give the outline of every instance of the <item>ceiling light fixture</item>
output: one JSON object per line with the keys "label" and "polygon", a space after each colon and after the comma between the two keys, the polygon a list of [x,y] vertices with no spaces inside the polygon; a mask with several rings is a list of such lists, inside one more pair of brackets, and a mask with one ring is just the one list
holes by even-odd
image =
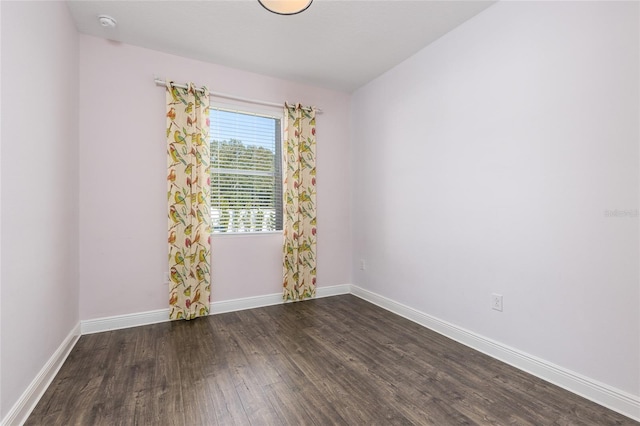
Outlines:
{"label": "ceiling light fixture", "polygon": [[292,15],[300,13],[307,9],[311,4],[313,0],[258,0],[261,5],[266,9],[271,12],[281,15]]}
{"label": "ceiling light fixture", "polygon": [[106,15],[99,15],[98,17],[98,21],[102,27],[107,28],[115,28],[117,23],[115,19],[110,16]]}

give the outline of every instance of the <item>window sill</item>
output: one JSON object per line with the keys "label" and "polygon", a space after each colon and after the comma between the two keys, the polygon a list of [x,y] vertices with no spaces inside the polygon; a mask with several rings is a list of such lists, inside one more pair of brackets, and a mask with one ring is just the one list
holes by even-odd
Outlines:
{"label": "window sill", "polygon": [[263,231],[261,232],[235,232],[215,233],[211,233],[212,239],[223,238],[244,237],[248,237],[281,235],[284,233],[281,231]]}

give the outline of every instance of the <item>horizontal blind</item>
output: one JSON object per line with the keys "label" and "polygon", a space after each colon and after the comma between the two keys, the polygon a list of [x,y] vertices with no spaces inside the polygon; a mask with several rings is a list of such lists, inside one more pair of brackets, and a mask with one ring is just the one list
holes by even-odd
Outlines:
{"label": "horizontal blind", "polygon": [[282,229],[281,208],[281,168],[280,164],[281,118],[228,110],[214,107],[210,109],[211,167],[211,210],[213,233],[274,231]]}

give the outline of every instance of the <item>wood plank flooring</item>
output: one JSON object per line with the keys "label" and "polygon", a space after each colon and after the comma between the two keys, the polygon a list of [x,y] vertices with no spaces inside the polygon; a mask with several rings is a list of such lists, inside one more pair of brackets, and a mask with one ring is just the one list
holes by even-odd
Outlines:
{"label": "wood plank flooring", "polygon": [[49,388],[27,421],[27,425],[428,425],[623,425],[638,424],[632,420],[473,350],[351,295],[345,295],[212,316],[195,320],[166,323],[82,336]]}

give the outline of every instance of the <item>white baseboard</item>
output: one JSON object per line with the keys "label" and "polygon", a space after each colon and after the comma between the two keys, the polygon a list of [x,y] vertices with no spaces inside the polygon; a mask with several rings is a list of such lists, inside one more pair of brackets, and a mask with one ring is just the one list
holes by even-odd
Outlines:
{"label": "white baseboard", "polygon": [[151,311],[129,314],[119,315],[81,321],[81,329],[82,335],[127,328],[164,322],[169,321],[169,309],[161,309]]}
{"label": "white baseboard", "polygon": [[429,315],[385,297],[354,285],[350,287],[352,294],[439,333],[458,342],[481,352],[592,401],[622,414],[640,422],[640,398],[636,396],[599,382],[521,351]]}
{"label": "white baseboard", "polygon": [[276,293],[274,294],[270,294],[230,300],[212,302],[210,306],[210,314],[212,315],[238,311],[274,305],[283,303],[282,297],[282,293]]}
{"label": "white baseboard", "polygon": [[[169,309],[160,309],[151,311],[86,320],[81,321],[81,330],[83,335],[126,328],[165,322],[169,321]],[[238,311],[280,304],[284,303],[282,297],[282,293],[271,294],[221,301],[212,302],[210,306],[210,314],[218,314]],[[326,287],[317,287],[316,292],[316,297],[318,298],[351,293],[351,284],[344,284]]]}
{"label": "white baseboard", "polygon": [[320,298],[333,296],[345,294],[350,294],[352,291],[352,284],[344,284],[342,285],[337,285],[326,287],[318,287],[316,290],[316,298]]}
{"label": "white baseboard", "polygon": [[[273,294],[216,302],[211,303],[211,314],[216,314],[232,312],[280,304],[284,304],[282,293],[273,293]],[[316,287],[316,298],[326,297],[343,294],[349,294],[351,291],[351,284],[338,285],[326,287]]]}
{"label": "white baseboard", "polygon": [[77,324],[46,363],[17,401],[9,411],[1,423],[4,426],[22,425],[26,420],[60,369],[80,336],[81,326]]}

